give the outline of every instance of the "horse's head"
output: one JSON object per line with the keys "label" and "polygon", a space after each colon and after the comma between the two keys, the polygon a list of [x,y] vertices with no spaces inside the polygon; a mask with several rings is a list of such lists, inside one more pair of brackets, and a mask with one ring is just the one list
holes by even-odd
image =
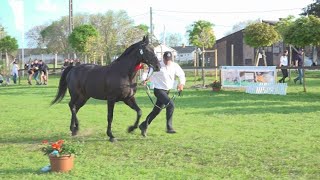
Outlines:
{"label": "horse's head", "polygon": [[160,70],[160,64],[158,59],[155,53],[153,46],[149,43],[149,39],[148,36],[144,36],[142,41],[141,44],[141,50],[140,48],[139,52],[142,56],[142,63],[144,63],[148,65],[148,66],[153,68],[155,72]]}

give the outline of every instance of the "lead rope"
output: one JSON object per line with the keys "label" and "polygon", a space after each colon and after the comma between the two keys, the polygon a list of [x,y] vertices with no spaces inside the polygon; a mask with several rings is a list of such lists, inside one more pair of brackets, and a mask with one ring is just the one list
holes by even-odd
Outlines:
{"label": "lead rope", "polygon": [[[167,108],[169,106],[170,102],[170,100],[164,107],[160,107],[154,103],[153,99],[151,97],[150,92],[150,88],[147,84],[146,86],[146,90],[147,88],[146,92],[150,100],[154,106],[162,110],[163,109]],[[176,91],[171,98],[172,101],[175,101],[177,95],[180,96],[181,96],[181,91]]]}

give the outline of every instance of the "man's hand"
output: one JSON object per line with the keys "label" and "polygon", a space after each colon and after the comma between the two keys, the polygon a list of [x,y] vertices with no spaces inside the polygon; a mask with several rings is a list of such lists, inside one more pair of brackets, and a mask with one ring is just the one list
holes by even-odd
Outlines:
{"label": "man's hand", "polygon": [[180,91],[183,91],[184,85],[183,84],[179,84],[177,88],[179,92]]}
{"label": "man's hand", "polygon": [[142,83],[143,86],[146,86],[148,81],[150,80],[147,79],[145,80],[143,80]]}

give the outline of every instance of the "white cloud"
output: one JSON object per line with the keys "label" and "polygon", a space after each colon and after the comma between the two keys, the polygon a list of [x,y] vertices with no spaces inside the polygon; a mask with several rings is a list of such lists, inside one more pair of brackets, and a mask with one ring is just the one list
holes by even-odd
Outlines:
{"label": "white cloud", "polygon": [[10,0],[8,1],[11,8],[13,12],[15,19],[15,24],[18,31],[23,32],[24,30],[24,1],[22,0]]}
{"label": "white cloud", "polygon": [[48,13],[55,13],[59,11],[60,11],[57,4],[56,5],[53,1],[49,0],[41,0],[40,2],[39,0],[35,6],[36,11]]}

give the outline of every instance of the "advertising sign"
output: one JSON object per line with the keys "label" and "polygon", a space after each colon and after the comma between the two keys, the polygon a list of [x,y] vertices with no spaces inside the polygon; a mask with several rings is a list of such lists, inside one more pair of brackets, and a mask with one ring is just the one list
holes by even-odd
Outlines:
{"label": "advertising sign", "polygon": [[245,87],[249,85],[251,85],[255,83],[275,83],[276,73],[276,66],[221,66],[221,82],[223,87]]}

